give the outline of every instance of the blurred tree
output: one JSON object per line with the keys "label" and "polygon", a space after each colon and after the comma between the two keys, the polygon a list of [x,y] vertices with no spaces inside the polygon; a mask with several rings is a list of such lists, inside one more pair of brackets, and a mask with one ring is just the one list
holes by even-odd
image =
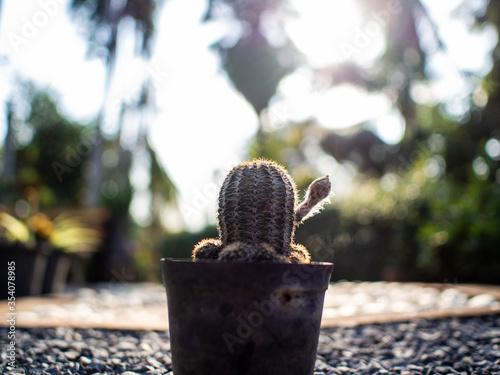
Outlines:
{"label": "blurred tree", "polygon": [[[390,165],[389,161],[398,161],[400,156],[406,159],[414,150],[415,142],[418,138],[418,130],[415,121],[415,104],[410,95],[410,81],[416,79],[424,79],[426,53],[421,47],[419,36],[417,32],[417,23],[424,19],[432,25],[425,9],[419,1],[397,3],[398,7],[397,11],[387,12],[386,28],[387,44],[385,52],[371,67],[361,66],[351,61],[344,64],[313,69],[322,80],[328,78],[331,86],[349,82],[371,91],[385,92],[390,96],[396,109],[401,112],[406,124],[405,136],[396,156],[393,148],[384,148],[385,144],[375,135],[368,130],[347,140],[343,136],[333,133],[322,141],[322,147],[340,161],[349,159],[349,155],[353,155],[364,171],[372,170],[379,175]],[[211,0],[204,20],[237,20],[241,31],[236,41],[226,38],[213,45],[221,57],[223,66],[233,84],[251,104],[261,120],[251,156],[270,156],[273,152],[266,149],[266,130],[263,126],[262,118],[263,110],[267,108],[282,78],[306,61],[298,52],[284,30],[283,24],[285,16],[293,12],[287,2],[280,0],[263,0],[252,2],[240,2],[228,0]],[[387,8],[390,4],[385,0],[370,1],[359,0],[365,20]],[[349,142],[358,150],[346,153],[340,145]],[[377,150],[378,157],[375,161],[368,155],[370,146]],[[440,46],[439,38],[435,35]]]}
{"label": "blurred tree", "polygon": [[[143,279],[150,279],[156,275],[159,268],[157,247],[165,232],[165,227],[162,221],[162,214],[167,204],[171,210],[177,206],[177,189],[160,161],[156,152],[151,146],[148,139],[148,126],[155,111],[152,86],[150,82],[146,81],[136,102],[128,103],[123,103],[120,117],[118,134],[113,148],[110,152],[119,153],[118,166],[111,165],[107,174],[112,175],[113,186],[129,186],[130,193],[120,209],[114,209],[116,220],[119,224],[115,230],[117,247],[113,243],[109,244],[117,249],[111,253],[119,254],[126,247],[123,243],[125,238],[123,228],[127,226],[128,213],[134,194],[146,194],[149,198],[149,206],[147,210],[151,216],[148,223],[141,223],[144,227],[141,231],[137,231],[136,237],[140,240],[135,246],[133,257],[136,266]],[[133,112],[139,113],[139,128],[135,142],[129,149],[125,149],[120,141],[125,117]],[[149,182],[145,191],[132,191],[129,177],[133,167],[148,171]],[[135,152],[130,152],[132,147]]]}
{"label": "blurred tree", "polygon": [[12,203],[12,191],[14,184],[16,172],[16,166],[15,133],[13,127],[13,117],[12,102],[8,101],[6,104],[6,123],[7,127],[3,150],[3,158],[2,162],[3,166],[1,174],[0,204],[9,205]]}
{"label": "blurred tree", "polygon": [[[350,59],[346,63],[316,70],[316,74],[329,78],[330,85],[338,85],[348,83],[365,89],[369,92],[384,92],[392,102],[393,107],[404,119],[405,129],[403,138],[397,148],[387,146],[383,141],[364,126],[360,127],[360,133],[346,137],[333,132],[322,141],[322,147],[339,161],[351,160],[355,162],[361,171],[379,176],[393,168],[402,160],[408,160],[422,139],[416,120],[416,105],[410,93],[413,83],[427,81],[426,61],[428,52],[423,49],[418,25],[426,24],[438,47],[444,48],[435,31],[434,25],[420,1],[398,2],[358,0],[366,24],[374,21],[374,15],[383,13],[386,19],[376,21],[381,29],[385,26],[386,47],[383,54],[372,62],[369,66],[361,65]],[[392,11],[387,11],[393,5]]]}
{"label": "blurred tree", "polygon": [[[140,94],[136,100],[122,104],[119,119],[118,131],[115,138],[106,143],[103,156],[104,164],[103,201],[106,206],[111,208],[111,215],[106,228],[106,237],[104,245],[104,251],[96,255],[96,269],[93,277],[97,280],[106,281],[117,279],[116,273],[125,268],[137,281],[137,277],[149,280],[157,274],[158,261],[157,246],[166,231],[161,217],[166,204],[175,209],[177,200],[177,190],[154,150],[150,145],[148,139],[148,127],[154,107],[151,86],[147,81],[143,86]],[[149,204],[147,210],[151,215],[149,222],[140,222],[141,230],[130,222],[130,211],[134,196],[148,196]],[[135,118],[137,114],[139,118],[139,129],[135,141],[124,142],[122,138],[123,134],[124,119],[128,116]],[[134,189],[131,178],[134,168],[146,172],[149,179],[147,187],[142,186],[140,191]],[[131,241],[132,236],[139,241]]]}
{"label": "blurred tree", "polygon": [[[81,15],[90,21],[87,26],[89,45],[89,52],[98,55],[106,51],[106,76],[104,100],[96,122],[97,141],[91,157],[94,174],[88,180],[88,205],[95,205],[102,187],[108,197],[104,197],[104,203],[113,208],[111,219],[108,225],[108,238],[105,244],[106,252],[102,253],[97,263],[103,265],[95,277],[100,280],[108,280],[115,277],[111,272],[122,269],[124,265],[130,268],[130,261],[138,252],[147,258],[154,252],[155,244],[164,228],[159,216],[165,202],[176,202],[175,187],[159,161],[154,150],[150,146],[147,140],[147,125],[152,118],[148,114],[152,111],[151,84],[146,82],[137,101],[123,103],[119,123],[119,131],[109,150],[104,150],[98,139],[102,139],[101,128],[115,65],[116,55],[116,47],[119,36],[119,24],[125,19],[132,19],[135,23],[138,40],[136,53],[147,59],[151,56],[153,38],[155,29],[154,20],[163,0],[126,0],[122,1],[98,0],[72,0],[71,9],[74,16]],[[136,163],[143,163],[140,168],[147,168],[150,180],[149,189],[152,220],[144,230],[150,235],[142,235],[142,246],[138,246],[130,242],[127,238],[129,224],[129,209],[135,193],[129,178],[132,168]],[[138,135],[135,145],[123,146],[121,130],[126,113],[136,112],[140,117]],[[105,172],[101,163],[103,151],[116,156],[116,165],[112,161]],[[123,194],[115,195],[118,186]],[[103,173],[107,174],[107,179],[103,182]],[[156,264],[144,260],[143,264]],[[166,198],[161,203],[159,197]]]}
{"label": "blurred tree", "polygon": [[[12,196],[9,206],[13,206],[16,200],[24,198],[24,191],[29,187],[35,188],[38,192],[40,206],[44,208],[51,206],[75,206],[80,204],[82,195],[82,168],[89,148],[87,135],[83,125],[70,121],[58,111],[56,103],[50,93],[37,90],[33,85],[25,84],[21,94],[24,104],[30,108],[26,118],[20,119],[11,113],[11,124],[16,123],[14,132],[12,124],[10,134],[11,142],[4,145],[4,153],[9,144],[15,146],[15,156],[14,161],[16,166],[13,184],[5,186]],[[9,181],[2,180],[2,184]]]}
{"label": "blurred tree", "polygon": [[[6,115],[6,133],[3,152],[3,159],[2,161],[3,167],[1,171],[1,183],[2,187],[0,190],[0,203],[7,205],[11,203],[11,196],[9,186],[11,186],[15,177],[15,157],[14,134],[12,120],[13,122],[12,101],[8,100],[5,104],[6,108],[5,117]],[[1,38],[2,14],[2,0],[0,0],[0,36]],[[0,67],[4,62],[4,57],[2,54],[2,49],[0,44]]]}
{"label": "blurred tree", "polygon": [[90,0],[73,0],[70,7],[73,15],[83,14],[88,19],[87,28],[87,34],[90,44],[89,53],[100,55],[104,50],[106,54],[106,79],[104,89],[104,99],[95,124],[96,140],[91,155],[90,163],[91,169],[88,174],[86,203],[89,207],[97,205],[102,182],[102,159],[103,147],[101,127],[105,112],[109,92],[115,65],[119,25],[121,21],[128,17],[135,21],[137,36],[141,38],[141,42],[137,52],[146,57],[150,57],[152,37],[154,33],[154,19],[160,0],[126,0],[122,1],[100,0],[96,1]]}
{"label": "blurred tree", "polygon": [[[298,56],[292,43],[282,29],[277,13],[286,11],[281,0],[238,1],[230,0],[209,0],[208,8],[204,20],[209,21],[214,19],[228,21],[227,9],[231,14],[231,18],[239,23],[240,33],[236,41],[230,41],[226,38],[214,44],[213,48],[219,53],[224,68],[229,78],[236,88],[247,100],[260,118],[256,139],[256,153],[260,156],[266,156],[265,142],[265,132],[262,121],[262,111],[268,107],[270,99],[275,95],[278,85],[282,78],[295,68]],[[265,22],[273,24],[275,34],[273,40],[266,31]]]}
{"label": "blurred tree", "polygon": [[[319,144],[323,150],[338,161],[356,165],[358,173],[353,188],[357,192],[343,203],[337,202],[341,212],[340,219],[333,212],[318,219],[314,226],[320,233],[316,240],[320,249],[326,242],[341,243],[350,268],[356,267],[365,251],[370,253],[363,268],[370,271],[371,279],[390,277],[413,279],[474,281],[500,283],[500,265],[498,229],[500,169],[500,133],[498,125],[500,98],[498,84],[500,73],[499,46],[492,53],[493,64],[489,75],[455,68],[467,91],[465,99],[461,98],[459,113],[450,109],[450,101],[425,106],[415,100],[415,88],[419,86],[432,90],[430,84],[435,77],[429,63],[436,55],[448,56],[447,46],[421,1],[406,2],[379,0],[359,0],[365,26],[389,6],[398,6],[385,14],[380,27],[386,44],[380,55],[368,62],[349,57],[343,64],[334,64],[318,68],[308,66],[324,89],[343,84],[359,87],[369,93],[382,93],[391,101],[393,111],[401,116],[405,125],[403,139],[394,146],[385,144],[373,131],[373,123],[357,124],[350,133],[327,130],[310,120],[300,124],[289,124],[271,132],[261,127],[259,136],[251,146],[251,157],[266,155],[287,165],[298,182],[314,174],[314,166],[321,155],[315,148]],[[253,63],[252,45],[267,45],[265,54],[271,61],[282,62],[282,50],[268,40],[262,23],[267,16],[284,6],[284,1],[241,2],[214,0],[210,2],[207,19],[227,17],[227,8],[241,26],[242,36],[233,43],[223,40],[217,44],[225,69],[235,86],[253,106],[257,113],[262,113],[269,104],[279,82],[290,70],[284,70],[271,81],[268,77],[276,73],[271,65]],[[500,3],[493,0],[483,4],[464,1],[457,3],[454,17],[473,29],[496,28],[497,40],[500,33]],[[291,68],[298,67],[300,61],[290,48]],[[273,89],[259,91],[260,76]],[[287,41],[279,47],[292,48]],[[475,26],[469,21],[476,18]],[[249,76],[254,82],[246,83]],[[349,270],[342,275],[349,277]]]}
{"label": "blurred tree", "polygon": [[[0,0],[0,27],[1,25],[2,11],[2,4],[3,0]],[[1,31],[1,27],[0,28],[0,33]],[[1,32],[0,34],[1,36]]]}
{"label": "blurred tree", "polygon": [[[432,267],[449,275],[459,275],[464,279],[493,283],[500,283],[500,233],[497,229],[500,225],[500,131],[498,124],[500,101],[500,91],[497,83],[500,77],[499,43],[492,52],[493,64],[489,73],[484,78],[470,72],[462,72],[472,83],[464,114],[457,119],[443,118],[446,113],[440,105],[431,112],[436,119],[434,128],[428,132],[427,142],[430,152],[427,164],[430,168],[437,164],[442,171],[430,192],[426,203],[429,209],[428,221],[423,222],[418,232],[423,266]],[[500,4],[493,0],[483,7],[476,8],[464,1],[456,10],[456,16],[466,19],[472,15],[477,22],[470,27],[477,29],[494,26],[498,38],[500,31]]]}
{"label": "blurred tree", "polygon": [[[105,235],[101,251],[95,254],[90,275],[93,280],[108,281],[116,279],[125,266],[127,275],[133,275],[136,281],[139,274],[146,279],[156,275],[154,266],[159,258],[156,248],[165,231],[161,216],[167,202],[172,207],[176,206],[177,193],[174,185],[147,139],[145,125],[135,144],[125,148],[120,140],[123,118],[130,111],[135,111],[146,106],[147,99],[143,94],[138,100],[145,102],[138,106],[135,104],[122,112],[117,138],[103,141],[103,183],[100,191],[105,206],[110,209],[106,214],[93,219],[100,224],[105,221]],[[81,207],[85,199],[84,173],[95,138],[88,126],[71,121],[59,112],[57,102],[53,93],[39,90],[31,84],[21,84],[16,96],[17,110],[13,106],[10,115],[11,129],[10,134],[16,166],[12,180],[9,184],[2,176],[0,191],[8,194],[11,198],[8,208],[22,215],[29,202],[28,191],[35,191],[37,198],[34,204],[42,210],[58,213],[61,208],[67,209]],[[142,169],[146,169],[150,180],[145,192],[151,196],[148,211],[152,213],[152,221],[139,231],[130,220],[130,208],[134,193],[130,178],[134,158],[141,154],[147,155],[147,164],[137,165]],[[29,109],[24,116],[20,116],[21,108]],[[134,237],[141,240],[140,246],[130,239]],[[2,149],[4,156],[7,144]],[[149,121],[145,116],[144,124]]]}

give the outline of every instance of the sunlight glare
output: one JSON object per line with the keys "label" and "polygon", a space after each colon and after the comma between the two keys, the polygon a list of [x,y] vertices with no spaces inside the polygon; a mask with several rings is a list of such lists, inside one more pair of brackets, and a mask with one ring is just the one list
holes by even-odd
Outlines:
{"label": "sunlight glare", "polygon": [[319,122],[330,128],[335,129],[342,128],[358,124],[380,116],[388,112],[391,108],[391,104],[385,95],[369,93],[365,90],[352,85],[342,85],[333,88],[319,97],[315,102],[317,106],[315,110],[316,116]]}
{"label": "sunlight glare", "polygon": [[404,135],[405,127],[405,121],[401,114],[398,110],[394,109],[392,111],[376,120],[376,129],[375,131],[376,135],[386,143],[391,145],[398,144],[402,139]]}
{"label": "sunlight glare", "polygon": [[297,46],[307,57],[312,65],[319,66],[323,66],[333,62],[339,62],[345,60],[345,58],[338,47],[342,42],[347,42],[350,38],[350,33],[354,27],[361,25],[361,17],[355,3],[351,1],[342,1],[320,0],[303,1],[295,0],[291,4],[297,11],[298,15],[287,22],[285,27],[288,34]]}
{"label": "sunlight glare", "polygon": [[304,121],[310,118],[315,118],[321,125],[331,129],[345,128],[387,115],[391,110],[391,103],[386,95],[370,93],[364,89],[348,84],[338,86],[322,91],[314,91],[308,84],[308,71],[301,70],[294,73],[283,80],[279,87],[280,101],[273,102],[269,110],[271,124],[275,129],[284,123]]}

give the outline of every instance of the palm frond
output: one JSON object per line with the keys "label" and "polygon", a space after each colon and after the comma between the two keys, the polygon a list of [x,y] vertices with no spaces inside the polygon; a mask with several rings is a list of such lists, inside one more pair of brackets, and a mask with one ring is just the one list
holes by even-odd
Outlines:
{"label": "palm frond", "polygon": [[8,241],[18,241],[22,243],[28,243],[30,239],[30,232],[28,227],[26,224],[12,216],[4,212],[0,212],[0,230],[4,229],[3,230]]}
{"label": "palm frond", "polygon": [[49,238],[50,242],[56,247],[60,248],[68,252],[96,251],[102,240],[101,233],[97,230],[88,227],[83,218],[77,216],[73,216],[63,213],[55,218],[52,222],[54,228]]}

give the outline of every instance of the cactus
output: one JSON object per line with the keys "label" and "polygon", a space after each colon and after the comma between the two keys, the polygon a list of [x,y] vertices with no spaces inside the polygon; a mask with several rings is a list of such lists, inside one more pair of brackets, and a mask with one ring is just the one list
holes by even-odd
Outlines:
{"label": "cactus", "polygon": [[294,181],[285,169],[272,161],[262,160],[255,160],[240,164],[233,168],[226,177],[220,190],[218,212],[217,216],[219,239],[205,239],[195,246],[193,253],[193,259],[209,259],[249,261],[258,261],[265,260],[281,262],[309,263],[310,255],[305,247],[294,243],[294,234],[296,226],[306,219],[319,211],[324,201],[330,194],[331,185],[328,176],[317,179],[309,187],[304,202],[297,207],[297,191]]}

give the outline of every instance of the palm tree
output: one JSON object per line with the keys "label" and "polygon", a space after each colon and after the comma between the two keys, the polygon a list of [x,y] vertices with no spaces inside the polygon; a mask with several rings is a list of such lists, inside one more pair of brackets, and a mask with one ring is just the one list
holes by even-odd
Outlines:
{"label": "palm tree", "polygon": [[95,140],[90,159],[90,163],[92,170],[87,182],[87,194],[85,202],[87,206],[97,206],[102,179],[102,157],[103,149],[102,124],[116,61],[116,47],[118,39],[118,26],[123,19],[129,17],[135,21],[136,29],[141,38],[141,44],[138,53],[145,57],[150,57],[151,43],[154,32],[154,24],[153,20],[161,0],[125,0],[120,2],[107,0],[73,0],[70,7],[73,17],[82,14],[88,18],[87,28],[90,45],[89,52],[95,52],[103,48],[107,51],[106,62],[106,77],[104,87],[104,99],[96,120],[95,131]]}
{"label": "palm tree", "polygon": [[7,130],[4,145],[3,168],[1,174],[1,181],[2,181],[0,190],[1,198],[1,203],[9,206],[12,202],[12,196],[11,192],[14,184],[16,167],[16,151],[14,143],[14,138],[15,136],[13,128],[13,123],[14,119],[11,100],[6,103],[6,118]]}
{"label": "palm tree", "polygon": [[[137,111],[139,115],[139,128],[135,142],[134,153],[130,157],[130,161],[121,168],[116,168],[115,173],[118,179],[122,179],[128,176],[135,156],[140,153],[145,154],[148,161],[150,183],[148,189],[151,195],[150,207],[149,211],[152,216],[152,221],[150,226],[152,230],[161,228],[161,212],[163,208],[163,202],[170,203],[175,206],[177,201],[177,189],[170,177],[163,167],[161,162],[156,152],[149,142],[148,135],[148,125],[155,110],[151,82],[147,79],[142,88],[141,93],[138,99],[135,103],[123,104],[120,115],[118,135],[115,147],[122,153],[128,152],[120,145],[120,140],[125,116],[130,112]],[[122,180],[118,185],[130,182]]]}
{"label": "palm tree", "polygon": [[[103,177],[103,167],[101,163],[103,151],[102,133],[101,128],[116,62],[116,48],[119,35],[119,24],[125,17],[134,20],[139,41],[136,53],[146,59],[150,57],[154,32],[154,19],[162,0],[125,0],[121,1],[101,0],[72,0],[71,11],[74,16],[82,15],[90,21],[86,24],[90,53],[106,50],[106,76],[104,88],[104,99],[95,125],[96,137],[95,146],[90,157],[93,174],[87,182],[87,191],[86,206],[93,206],[97,204]],[[120,192],[116,199],[107,203],[112,209],[111,216],[107,224],[104,251],[99,254],[96,263],[97,268],[95,278],[99,280],[108,280],[113,276],[112,271],[121,270],[124,266],[129,267],[132,261],[127,253],[130,243],[127,238],[129,219],[128,212],[133,195],[133,189],[128,178],[135,154],[142,149],[149,153],[151,162],[150,174],[151,182],[150,190],[155,198],[158,189],[164,189],[166,201],[175,201],[175,187],[166,173],[161,167],[152,148],[147,143],[147,135],[146,122],[141,122],[135,153],[125,149],[120,145],[121,128],[126,112],[131,110],[138,111],[141,116],[149,107],[147,91],[143,92],[138,102],[123,104],[120,116],[118,133],[111,145],[119,155],[119,160],[114,170],[108,172],[108,177],[114,180],[120,188]],[[152,225],[161,228],[155,215]],[[148,233],[156,229],[148,228]],[[150,240],[158,239],[153,235]],[[155,212],[162,205],[157,205]]]}
{"label": "palm tree", "polygon": [[[267,108],[271,99],[274,95],[281,79],[295,69],[297,53],[290,39],[285,37],[285,41],[280,45],[273,45],[262,32],[262,17],[265,12],[277,12],[282,6],[283,0],[242,1],[226,0],[209,0],[208,8],[203,21],[209,21],[219,16],[217,10],[220,4],[231,9],[236,18],[247,31],[234,45],[228,46],[222,41],[215,43],[213,47],[221,57],[223,67],[234,86],[246,99],[252,106],[258,116],[262,116],[262,111]],[[256,137],[256,156],[266,156],[266,141],[265,130],[261,121],[259,121]]]}
{"label": "palm tree", "polygon": [[1,22],[1,17],[2,11],[1,13],[2,9],[2,4],[3,0],[0,0],[0,20]]}
{"label": "palm tree", "polygon": [[[394,93],[394,108],[400,111],[406,125],[400,152],[406,160],[414,150],[415,141],[419,139],[416,121],[416,104],[410,96],[411,82],[417,80],[427,80],[425,65],[428,52],[421,47],[421,38],[417,29],[418,23],[423,20],[434,29],[433,23],[420,1],[401,2],[399,12],[388,13],[386,24],[388,37],[386,39],[387,46],[384,54],[377,59],[377,69],[373,69],[367,74],[367,68],[349,61],[342,65],[319,69],[318,73],[324,76],[330,76],[335,85],[349,83],[363,88],[370,92],[380,92],[387,90]],[[368,23],[373,15],[385,10],[388,6],[388,2],[383,0],[370,1],[366,0],[357,0],[364,12],[363,14]],[[327,151],[332,152],[336,147],[335,137],[331,137],[333,142],[325,144]],[[439,47],[442,48],[442,43],[434,31],[434,37]]]}
{"label": "palm tree", "polygon": [[2,0],[0,0],[0,20],[1,22],[2,8]]}
{"label": "palm tree", "polygon": [[[302,63],[301,58],[290,39],[278,46],[272,45],[262,33],[261,21],[264,14],[270,12],[282,12],[288,6],[285,0],[264,0],[252,2],[240,2],[232,0],[210,0],[205,21],[218,16],[217,8],[222,5],[231,9],[234,16],[247,31],[233,46],[228,47],[221,41],[214,46],[221,56],[224,69],[237,90],[241,92],[259,114],[268,106],[281,79]],[[426,78],[425,66],[426,52],[421,47],[417,27],[419,20],[425,19],[429,25],[434,26],[420,1],[413,2],[401,2],[401,10],[387,19],[387,47],[385,53],[377,61],[377,69],[372,69],[368,75],[366,68],[349,61],[342,65],[335,65],[314,69],[315,73],[322,78],[331,77],[332,86],[347,83],[362,87],[371,92],[379,92],[389,88],[396,93],[394,108],[398,109],[405,121],[406,127],[401,152],[406,160],[414,149],[414,145],[419,136],[416,124],[416,106],[410,95],[410,84],[404,84],[397,86],[391,83],[395,73],[407,83],[413,80]],[[374,14],[387,8],[388,4],[387,0],[358,0],[367,20]],[[323,145],[327,152],[334,153],[333,149],[337,149],[338,135],[332,133],[331,142],[326,140]],[[256,139],[262,151],[265,135],[265,131],[260,124]],[[378,138],[371,133],[367,135],[373,139]],[[442,44],[434,34],[440,48]],[[367,132],[363,132],[361,138],[365,137]]]}
{"label": "palm tree", "polygon": [[[12,102],[8,101],[6,104],[6,122],[7,128],[3,150],[4,151],[3,162],[3,167],[1,173],[1,178],[2,184],[0,189],[1,203],[6,204],[11,203],[9,193],[10,189],[9,184],[13,183],[15,172],[15,167],[16,161],[15,157],[14,134],[12,126],[13,119]],[[0,0],[0,32],[1,30],[2,0]],[[0,67],[3,63],[4,58],[2,55],[0,47]]]}

